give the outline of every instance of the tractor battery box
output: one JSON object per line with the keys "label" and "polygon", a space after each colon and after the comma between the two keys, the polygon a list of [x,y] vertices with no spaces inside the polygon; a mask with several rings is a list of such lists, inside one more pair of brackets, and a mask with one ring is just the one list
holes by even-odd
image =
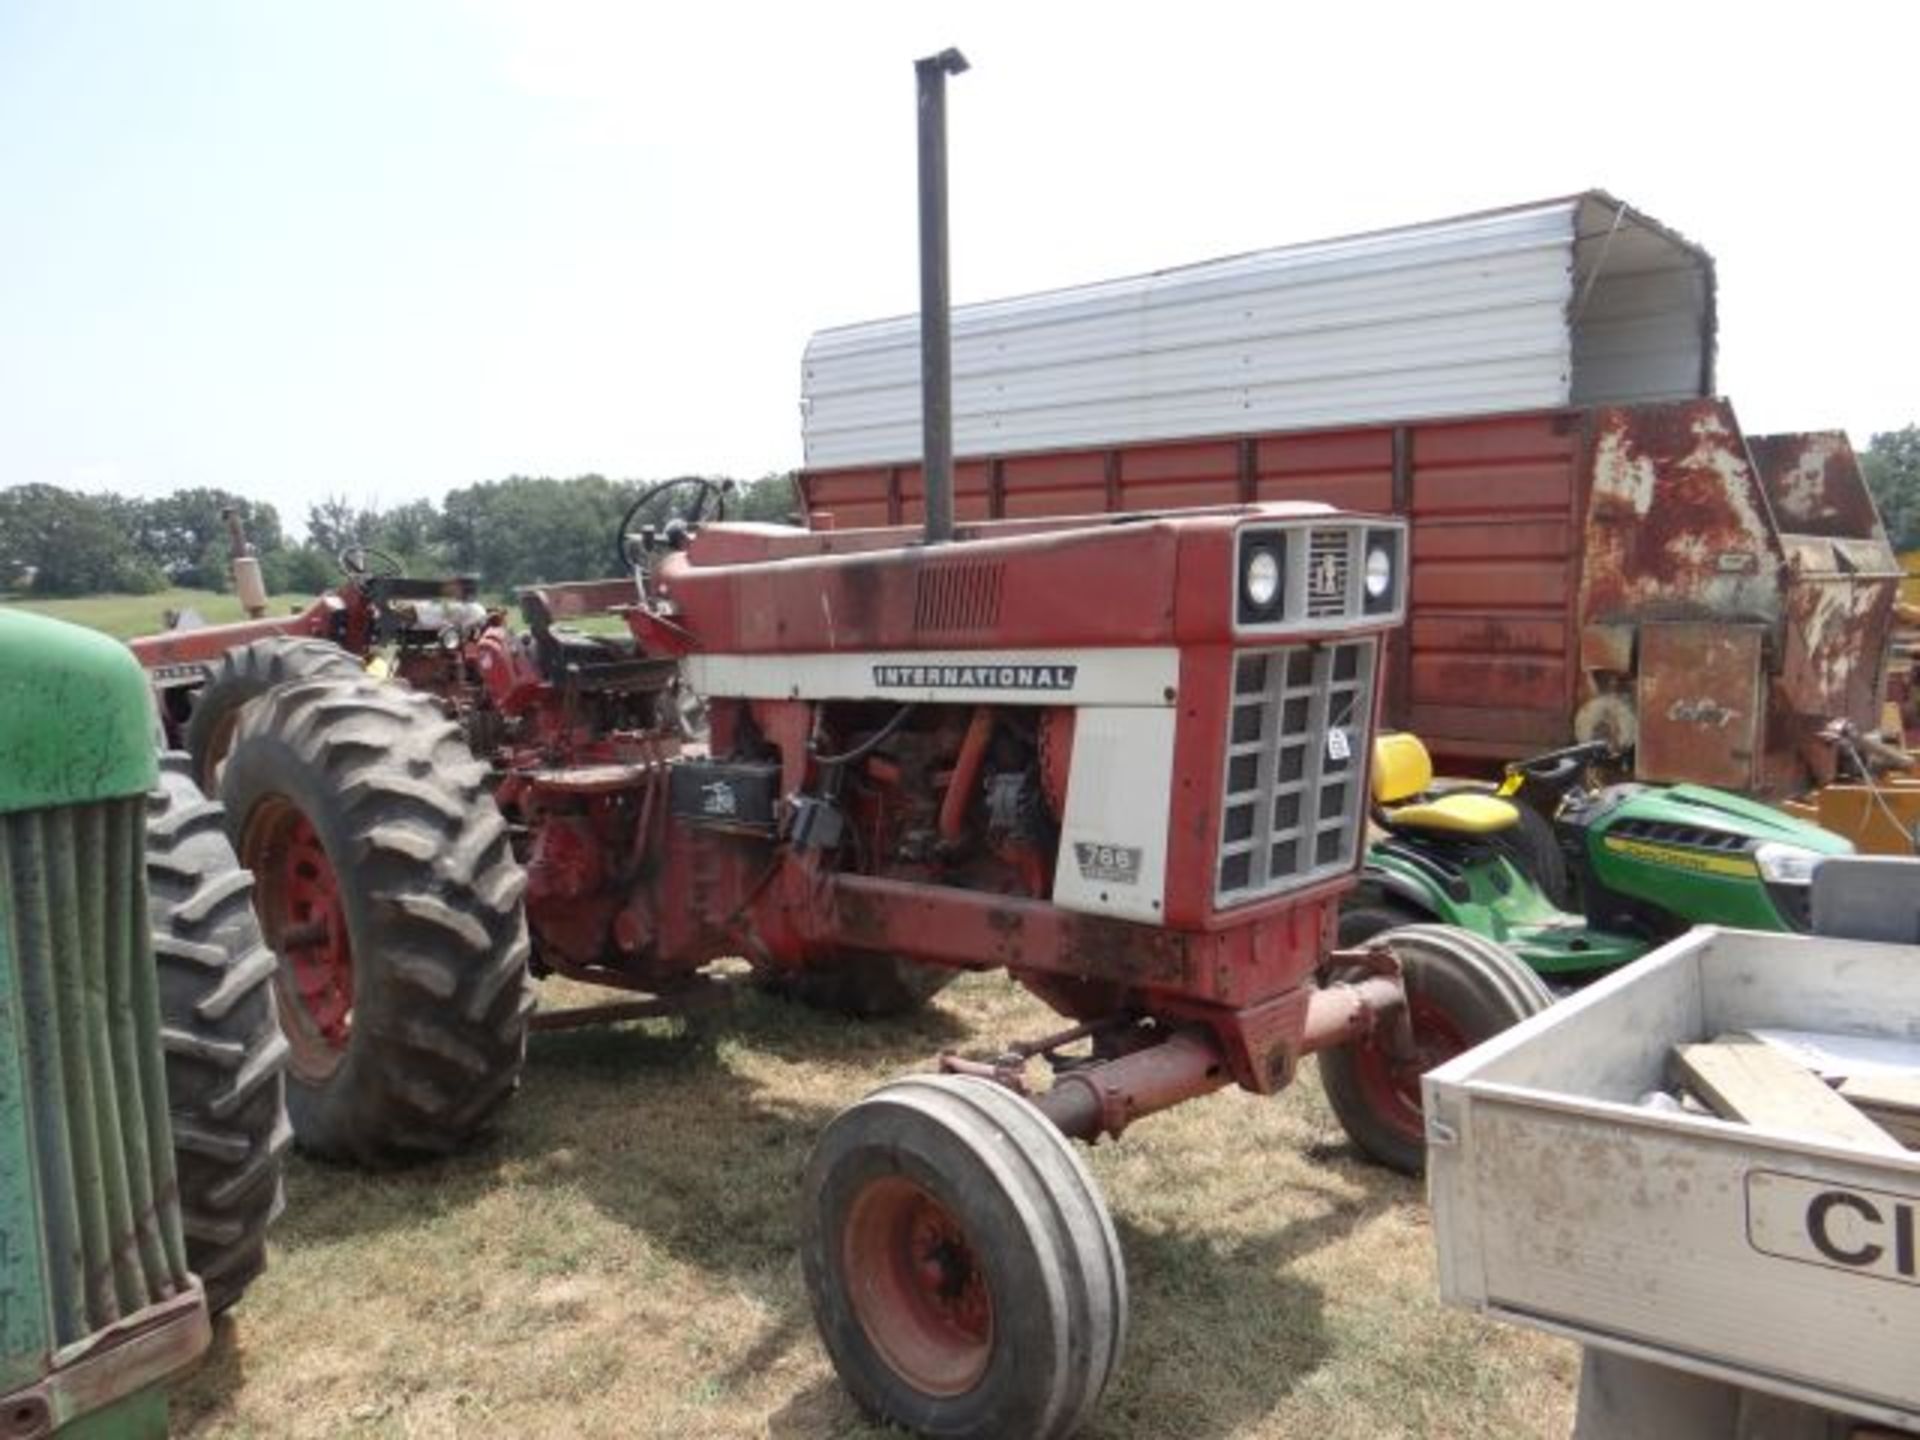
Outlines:
{"label": "tractor battery box", "polygon": [[670,774],[670,807],[672,815],[684,823],[733,832],[772,836],[776,829],[776,811],[781,771],[779,764],[690,760],[673,765]]}

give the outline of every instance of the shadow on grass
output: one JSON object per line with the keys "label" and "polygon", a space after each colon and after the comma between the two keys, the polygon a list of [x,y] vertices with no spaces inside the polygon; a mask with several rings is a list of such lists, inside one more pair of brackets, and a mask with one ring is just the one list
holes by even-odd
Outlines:
{"label": "shadow on grass", "polygon": [[[707,1378],[723,1390],[750,1385],[807,1340],[812,1327],[796,1259],[798,1185],[813,1142],[835,1112],[882,1075],[925,1070],[932,1055],[970,1032],[938,1008],[908,1020],[862,1025],[763,997],[746,996],[738,1005],[696,1021],[536,1034],[531,1044],[525,1084],[490,1140],[461,1157],[374,1175],[297,1159],[289,1174],[289,1206],[273,1238],[287,1252],[413,1229],[485,1204],[504,1186],[535,1194],[517,1208],[530,1217],[548,1212],[542,1192],[576,1195],[655,1250],[756,1300],[759,1329]],[[1364,1167],[1340,1168],[1359,1188],[1323,1189],[1315,1212],[1251,1237],[1226,1240],[1207,1231],[1120,1225],[1132,1296],[1132,1331],[1122,1368],[1087,1432],[1094,1436],[1226,1435],[1244,1429],[1321,1366],[1329,1351],[1322,1293],[1296,1263],[1407,1198],[1406,1183]],[[827,1375],[793,1396],[768,1421],[780,1437],[873,1435],[836,1381]],[[603,1263],[591,1243],[559,1226],[522,1223],[502,1244],[524,1283]],[[225,1326],[180,1407],[187,1424],[226,1412],[245,1377],[240,1351]],[[804,1070],[774,1089],[728,1061],[734,1046]]]}
{"label": "shadow on grass", "polygon": [[[1313,1374],[1331,1355],[1332,1341],[1324,1318],[1325,1298],[1320,1286],[1294,1272],[1293,1265],[1405,1201],[1404,1184],[1377,1172],[1378,1181],[1357,1199],[1326,1189],[1327,1210],[1231,1245],[1201,1233],[1146,1229],[1123,1222],[1118,1227],[1130,1285],[1130,1330],[1119,1372],[1081,1434],[1085,1437],[1211,1437],[1243,1433]],[[835,1379],[828,1375],[798,1394],[769,1419],[769,1434],[779,1440],[902,1434],[862,1419]]]}
{"label": "shadow on grass", "polygon": [[1119,1228],[1131,1291],[1131,1329],[1126,1360],[1088,1434],[1140,1436],[1241,1434],[1304,1382],[1328,1359],[1332,1348],[1323,1289],[1296,1266],[1404,1201],[1403,1184],[1375,1171],[1360,1177],[1362,1192],[1316,1186],[1305,1196],[1294,1186],[1288,1204],[1321,1201],[1323,1208],[1270,1229],[1226,1240],[1207,1230],[1151,1229],[1121,1221]]}
{"label": "shadow on grass", "polygon": [[[1129,1282],[1130,1331],[1119,1371],[1081,1433],[1086,1440],[1229,1436],[1248,1432],[1332,1357],[1334,1341],[1326,1320],[1326,1296],[1317,1282],[1301,1272],[1301,1263],[1417,1196],[1410,1181],[1362,1163],[1341,1174],[1338,1183],[1290,1187],[1287,1204],[1314,1211],[1254,1235],[1227,1240],[1206,1229],[1147,1227],[1122,1218],[1116,1221]],[[827,1375],[795,1395],[768,1420],[769,1434],[779,1440],[895,1435],[905,1433],[865,1421],[836,1380]]]}
{"label": "shadow on grass", "polygon": [[229,1314],[214,1319],[211,1342],[196,1369],[183,1381],[173,1384],[169,1399],[170,1428],[175,1433],[190,1429],[198,1422],[227,1412],[246,1379],[246,1365],[235,1319]]}

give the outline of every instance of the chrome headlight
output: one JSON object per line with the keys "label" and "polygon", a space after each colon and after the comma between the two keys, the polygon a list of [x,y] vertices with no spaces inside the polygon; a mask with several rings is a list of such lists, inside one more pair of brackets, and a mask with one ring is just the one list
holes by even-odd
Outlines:
{"label": "chrome headlight", "polygon": [[1771,884],[1810,885],[1815,872],[1828,856],[1796,845],[1777,842],[1764,842],[1754,850],[1754,859],[1763,879]]}
{"label": "chrome headlight", "polygon": [[1251,607],[1263,610],[1271,606],[1279,592],[1281,580],[1281,568],[1278,557],[1273,551],[1261,549],[1253,552],[1247,561],[1243,581],[1246,598]]}
{"label": "chrome headlight", "polygon": [[1369,614],[1388,613],[1398,606],[1401,583],[1399,553],[1399,530],[1371,530],[1366,533],[1362,578],[1363,582],[1365,611]]}
{"label": "chrome headlight", "polygon": [[1392,557],[1385,548],[1375,548],[1368,551],[1364,578],[1367,595],[1375,599],[1383,598],[1390,593],[1393,576]]}
{"label": "chrome headlight", "polygon": [[1239,553],[1238,594],[1236,608],[1238,624],[1271,624],[1284,618],[1286,606],[1287,558],[1287,532],[1276,530],[1243,533]]}

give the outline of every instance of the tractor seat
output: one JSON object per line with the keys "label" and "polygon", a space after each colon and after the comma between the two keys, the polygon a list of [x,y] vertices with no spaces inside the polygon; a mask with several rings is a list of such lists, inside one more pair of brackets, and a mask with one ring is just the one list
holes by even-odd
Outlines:
{"label": "tractor seat", "polygon": [[1391,830],[1470,836],[1495,834],[1519,824],[1519,812],[1510,801],[1491,795],[1469,792],[1432,796],[1425,794],[1433,779],[1432,761],[1423,743],[1412,733],[1383,734],[1375,739],[1372,790],[1378,820]]}

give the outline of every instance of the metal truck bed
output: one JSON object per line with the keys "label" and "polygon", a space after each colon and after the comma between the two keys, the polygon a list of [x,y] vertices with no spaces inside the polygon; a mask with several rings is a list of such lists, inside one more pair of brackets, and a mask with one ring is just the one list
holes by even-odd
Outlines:
{"label": "metal truck bed", "polygon": [[1638,1104],[1647,1091],[1664,1087],[1672,1045],[1766,1025],[1914,1042],[1920,1039],[1920,948],[1700,929],[1425,1077],[1430,1186],[1443,1296],[1450,1302],[1642,1359],[1909,1429],[1920,1427],[1920,1153],[1867,1149]]}

